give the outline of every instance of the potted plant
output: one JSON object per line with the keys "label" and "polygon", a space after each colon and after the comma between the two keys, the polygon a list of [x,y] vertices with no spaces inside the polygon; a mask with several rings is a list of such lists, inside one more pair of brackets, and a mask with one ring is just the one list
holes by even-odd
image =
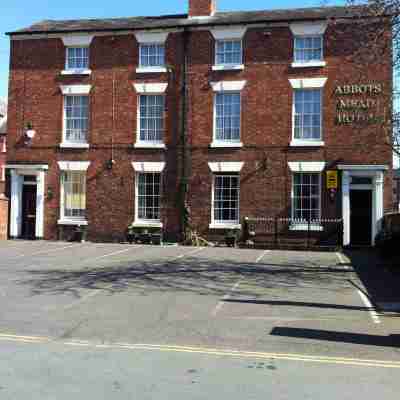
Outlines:
{"label": "potted plant", "polygon": [[162,234],[161,230],[157,230],[151,234],[151,238],[152,244],[157,245],[161,245],[162,243]]}
{"label": "potted plant", "polygon": [[239,230],[232,229],[228,231],[225,236],[225,242],[227,247],[235,247],[237,242]]}
{"label": "potted plant", "polygon": [[151,242],[151,235],[147,229],[145,229],[140,233],[139,238],[140,242],[144,244],[150,244]]}
{"label": "potted plant", "polygon": [[136,235],[133,224],[132,224],[128,226],[126,236],[126,241],[130,244],[132,244],[135,240],[136,242]]}

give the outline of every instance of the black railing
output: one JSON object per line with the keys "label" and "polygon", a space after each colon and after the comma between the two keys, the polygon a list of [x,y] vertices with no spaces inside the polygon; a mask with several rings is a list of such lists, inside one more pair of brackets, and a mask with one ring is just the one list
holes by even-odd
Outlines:
{"label": "black railing", "polygon": [[320,219],[306,220],[290,218],[274,217],[254,218],[256,217],[245,217],[242,224],[243,242],[250,246],[258,246],[276,248],[334,249],[342,247],[343,233],[343,219]]}

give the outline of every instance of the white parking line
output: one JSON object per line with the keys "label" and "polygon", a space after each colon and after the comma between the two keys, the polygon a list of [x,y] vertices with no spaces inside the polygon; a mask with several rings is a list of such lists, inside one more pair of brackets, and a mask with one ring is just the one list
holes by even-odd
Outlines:
{"label": "white parking line", "polygon": [[259,263],[266,254],[271,252],[271,250],[265,250],[256,260],[256,261],[254,262]]}
{"label": "white parking line", "polygon": [[29,254],[24,254],[14,257],[16,259],[26,257],[28,257],[40,254],[47,254],[60,251],[66,249],[74,247],[78,247],[82,245],[81,243],[77,244],[74,244],[70,245],[55,249],[49,250],[43,250]]}
{"label": "white parking line", "polygon": [[228,293],[223,296],[223,297],[218,303],[214,309],[212,313],[213,316],[216,317],[219,311],[223,308],[225,301],[229,299],[232,295],[239,287],[240,283],[242,282],[243,278],[240,278],[235,284]]}
{"label": "white parking line", "polygon": [[338,259],[340,264],[348,264],[349,262],[350,261],[345,259],[343,254],[339,252],[336,252],[336,255]]}
{"label": "white parking line", "polygon": [[204,250],[206,248],[204,247],[199,247],[201,248],[196,248],[196,249],[190,252],[182,254],[176,257],[172,258],[172,260],[179,259],[183,258],[187,256],[192,255]]}
{"label": "white parking line", "polygon": [[372,304],[368,298],[360,289],[356,289],[360,296],[362,300],[365,305],[369,310],[369,311],[371,318],[375,324],[380,324],[381,321]]}

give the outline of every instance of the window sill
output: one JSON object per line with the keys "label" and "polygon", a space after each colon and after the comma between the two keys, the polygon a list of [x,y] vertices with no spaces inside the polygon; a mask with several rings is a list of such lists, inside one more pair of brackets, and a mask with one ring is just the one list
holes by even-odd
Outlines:
{"label": "window sill", "polygon": [[214,142],[210,143],[209,147],[214,148],[238,148],[243,147],[243,143],[241,142]]}
{"label": "window sill", "polygon": [[244,70],[245,67],[244,64],[233,64],[231,65],[213,65],[212,68],[213,71],[223,71],[228,70],[226,71],[233,70]]}
{"label": "window sill", "polygon": [[233,223],[212,223],[209,225],[209,229],[241,229],[241,224]]}
{"label": "window sill", "polygon": [[290,146],[295,147],[321,147],[325,145],[325,143],[324,141],[312,140],[293,140],[290,142]]}
{"label": "window sill", "polygon": [[69,69],[61,71],[61,75],[91,75],[92,71],[89,69]]}
{"label": "window sill", "polygon": [[136,73],[165,73],[167,72],[167,68],[165,67],[139,67],[137,68],[136,69]]}
{"label": "window sill", "polygon": [[64,143],[60,143],[59,147],[62,148],[80,149],[87,149],[91,146],[87,143],[74,143],[62,142]]}
{"label": "window sill", "polygon": [[163,224],[162,222],[150,221],[135,221],[132,225],[133,227],[142,228],[163,228]]}
{"label": "window sill", "polygon": [[[292,231],[308,231],[309,227],[309,225],[306,223],[302,224],[294,224],[289,227],[289,230]],[[324,229],[322,225],[316,224],[310,224],[310,232],[311,231],[323,231]]]}
{"label": "window sill", "polygon": [[293,62],[291,65],[292,68],[298,68],[317,67],[324,67],[326,66],[326,62],[324,61],[315,61],[306,63],[297,62]]}
{"label": "window sill", "polygon": [[86,226],[88,225],[88,221],[86,220],[77,220],[63,219],[59,219],[57,223],[59,224],[57,225],[62,225],[79,226]]}
{"label": "window sill", "polygon": [[134,148],[153,149],[166,149],[166,145],[164,143],[160,143],[148,142],[150,143],[144,142],[137,142],[134,144]]}

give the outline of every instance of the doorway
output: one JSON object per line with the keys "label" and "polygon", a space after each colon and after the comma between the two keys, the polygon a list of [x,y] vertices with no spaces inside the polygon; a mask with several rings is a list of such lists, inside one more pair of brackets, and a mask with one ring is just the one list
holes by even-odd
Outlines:
{"label": "doorway", "polygon": [[35,239],[36,225],[37,194],[36,176],[25,176],[24,180],[22,196],[22,222],[21,237],[25,239]]}
{"label": "doorway", "polygon": [[373,208],[372,197],[372,190],[350,190],[350,244],[353,246],[370,246],[372,239],[372,212]]}

